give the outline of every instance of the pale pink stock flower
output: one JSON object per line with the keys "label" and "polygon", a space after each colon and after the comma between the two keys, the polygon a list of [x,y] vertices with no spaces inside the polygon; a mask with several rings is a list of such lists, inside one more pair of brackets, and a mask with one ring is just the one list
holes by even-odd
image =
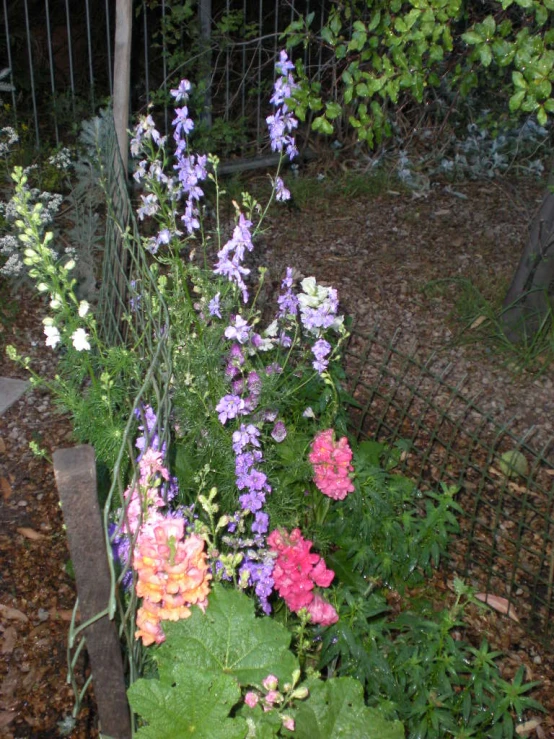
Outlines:
{"label": "pale pink stock flower", "polygon": [[293,718],[289,716],[282,716],[283,726],[286,729],[292,732],[295,730],[295,723]]}
{"label": "pale pink stock flower", "polygon": [[262,684],[265,689],[271,691],[276,689],[278,685],[278,678],[270,673],[262,682]]}
{"label": "pale pink stock flower", "polygon": [[257,704],[259,700],[259,696],[252,692],[250,691],[245,694],[244,700],[245,704],[249,706],[250,708],[254,708]]}

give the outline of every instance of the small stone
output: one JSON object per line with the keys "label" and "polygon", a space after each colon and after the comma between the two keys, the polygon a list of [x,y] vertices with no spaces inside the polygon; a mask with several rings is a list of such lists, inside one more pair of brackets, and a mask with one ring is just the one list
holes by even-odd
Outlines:
{"label": "small stone", "polygon": [[38,613],[38,617],[39,621],[44,622],[44,621],[48,620],[50,615],[48,611],[42,608],[39,608]]}

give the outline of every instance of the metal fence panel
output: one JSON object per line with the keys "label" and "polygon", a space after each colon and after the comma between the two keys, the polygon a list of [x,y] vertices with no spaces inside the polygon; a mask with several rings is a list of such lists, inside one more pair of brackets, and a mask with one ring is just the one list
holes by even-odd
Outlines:
{"label": "metal fence panel", "polygon": [[[393,444],[401,440],[408,441],[409,450],[402,458],[399,469],[414,480],[420,489],[440,490],[440,483],[459,486],[458,502],[464,510],[460,523],[461,531],[452,547],[451,563],[457,574],[486,594],[504,597],[510,602],[527,631],[547,645],[552,641],[554,629],[554,452],[552,441],[542,450],[533,449],[530,438],[520,438],[511,431],[509,423],[499,424],[463,394],[463,387],[449,385],[447,377],[433,372],[432,368],[403,353],[396,348],[394,339],[386,339],[376,330],[368,336],[353,332],[346,355],[352,431],[359,440],[370,438]],[[507,465],[514,451],[522,455],[526,464],[519,475]]]}
{"label": "metal fence panel", "polygon": [[[181,5],[175,0],[135,0],[131,97],[132,111],[145,111],[153,92],[164,107],[162,128],[169,125],[169,91],[183,76],[205,86],[203,121],[207,126],[217,119],[240,126],[250,153],[260,153],[268,144],[264,119],[269,112],[269,97],[274,78],[274,62],[283,43],[280,36],[291,21],[310,11],[310,0],[292,0],[287,5],[277,0],[199,0],[193,18],[176,22],[174,10]],[[11,3],[3,0],[0,28],[0,66],[11,69],[7,81],[14,86],[8,110],[2,114],[10,124],[24,123],[33,129],[35,144],[64,142],[83,119],[89,117],[107,103],[113,92],[113,69],[115,18],[115,3],[108,0],[21,0]],[[323,45],[311,42],[297,52],[310,74],[319,79],[324,68]],[[314,30],[323,22],[331,2],[326,0],[314,6]]]}

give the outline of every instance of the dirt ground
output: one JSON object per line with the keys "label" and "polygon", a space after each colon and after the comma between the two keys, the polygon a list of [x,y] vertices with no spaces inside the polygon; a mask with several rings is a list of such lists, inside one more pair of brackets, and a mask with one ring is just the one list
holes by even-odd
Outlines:
{"label": "dirt ground", "polygon": [[[543,194],[539,183],[527,181],[505,181],[452,185],[440,184],[419,196],[390,188],[374,194],[353,192],[329,196],[326,188],[333,174],[322,172],[320,192],[271,218],[273,228],[263,236],[261,261],[271,265],[271,278],[276,282],[287,264],[338,289],[342,305],[365,330],[379,323],[381,332],[390,335],[400,328],[400,345],[424,357],[437,350],[439,360],[452,365],[454,376],[466,376],[468,394],[478,393],[482,405],[500,419],[511,419],[515,432],[524,433],[533,427],[533,439],[542,449],[552,436],[554,419],[554,368],[546,367],[541,374],[515,373],[484,346],[463,346],[453,343],[452,292],[448,290],[430,296],[423,288],[432,280],[469,278],[490,298],[504,289],[518,261],[529,221]],[[70,422],[56,412],[47,394],[32,389],[0,418],[0,737],[59,737],[59,722],[72,711],[73,697],[66,680],[66,644],[68,621],[75,597],[74,583],[66,567],[69,559],[51,463],[33,455],[28,446],[34,440],[49,453],[72,444]],[[497,614],[479,612],[470,628],[506,653],[503,664],[507,678],[523,663],[527,680],[543,681],[533,696],[547,707],[547,714],[523,736],[554,737],[554,654],[535,644],[512,621]],[[16,298],[16,312],[5,325],[0,325],[0,344],[12,343],[31,356],[42,373],[54,372],[54,354],[44,346],[41,322],[43,305],[23,291]],[[72,737],[96,737],[93,698],[87,696]],[[0,359],[0,376],[26,377],[2,355]]]}

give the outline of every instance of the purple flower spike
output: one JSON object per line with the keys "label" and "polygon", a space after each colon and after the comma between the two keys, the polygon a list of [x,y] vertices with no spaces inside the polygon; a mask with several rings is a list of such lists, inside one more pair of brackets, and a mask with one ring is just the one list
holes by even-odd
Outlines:
{"label": "purple flower spike", "polygon": [[288,201],[291,197],[291,193],[286,187],[281,177],[277,177],[275,181],[276,199],[278,201]]}
{"label": "purple flower spike", "polygon": [[225,333],[226,338],[235,340],[239,342],[239,344],[244,344],[248,341],[251,328],[245,320],[240,315],[236,315],[235,318],[234,325],[231,325],[226,328]]}
{"label": "purple flower spike", "polygon": [[287,431],[285,425],[282,421],[275,422],[275,424],[273,429],[271,433],[272,438],[278,443],[282,442],[287,436]]}
{"label": "purple flower spike", "polygon": [[208,309],[211,316],[215,316],[221,319],[222,318],[220,310],[220,293],[217,293],[214,297],[209,303]]}
{"label": "purple flower spike", "polygon": [[244,414],[245,404],[243,399],[236,395],[227,394],[223,397],[218,404],[215,409],[218,413],[219,420],[222,424],[226,424],[227,420],[236,418],[240,414]]}

